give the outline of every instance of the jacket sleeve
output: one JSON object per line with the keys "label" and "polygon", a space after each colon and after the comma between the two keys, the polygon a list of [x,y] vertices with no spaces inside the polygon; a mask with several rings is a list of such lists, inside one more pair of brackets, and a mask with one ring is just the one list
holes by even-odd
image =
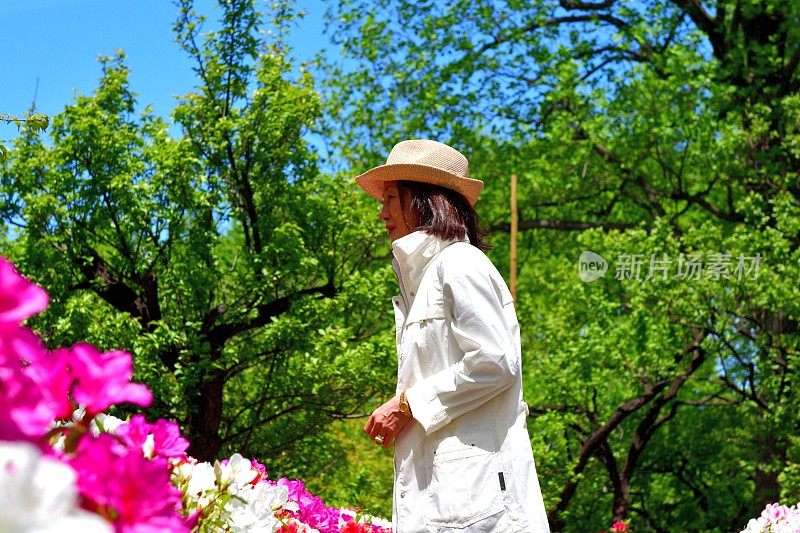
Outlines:
{"label": "jacket sleeve", "polygon": [[455,341],[463,353],[461,360],[410,387],[406,392],[413,416],[429,434],[441,428],[454,419],[484,404],[509,387],[517,378],[520,370],[519,351],[519,332],[510,293],[498,273],[495,278],[489,273],[495,269],[482,253],[479,261],[451,261],[442,267],[443,297],[451,312],[450,342]]}

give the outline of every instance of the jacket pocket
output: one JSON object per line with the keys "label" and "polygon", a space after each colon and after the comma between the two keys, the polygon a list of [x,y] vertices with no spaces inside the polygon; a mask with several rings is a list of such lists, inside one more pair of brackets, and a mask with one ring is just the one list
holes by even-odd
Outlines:
{"label": "jacket pocket", "polygon": [[427,494],[426,525],[440,528],[464,528],[502,512],[506,509],[504,477],[509,474],[504,473],[499,455],[495,450],[493,433],[483,432],[463,437],[451,436],[437,444],[433,457],[431,479]]}
{"label": "jacket pocket", "polygon": [[399,358],[403,360],[410,355],[416,356],[424,376],[441,369],[442,363],[435,361],[436,355],[446,347],[444,322],[445,318],[445,312],[443,302],[439,301],[428,305],[415,305],[409,313],[404,325],[400,347]]}

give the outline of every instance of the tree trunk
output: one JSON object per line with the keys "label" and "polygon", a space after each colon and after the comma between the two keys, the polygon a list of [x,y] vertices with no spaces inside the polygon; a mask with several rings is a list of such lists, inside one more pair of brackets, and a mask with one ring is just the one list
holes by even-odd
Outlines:
{"label": "tree trunk", "polygon": [[761,434],[757,440],[756,445],[759,453],[758,462],[758,466],[754,474],[755,488],[754,498],[756,505],[756,509],[763,509],[766,505],[780,501],[780,485],[778,479],[779,472],[768,468],[772,464],[777,460],[785,464],[785,461],[780,461],[780,456],[786,454],[781,451],[783,447],[774,439],[772,431]]}
{"label": "tree trunk", "polygon": [[199,384],[198,394],[194,396],[192,401],[195,405],[190,406],[191,414],[189,420],[189,431],[191,445],[187,452],[191,456],[200,461],[207,461],[212,462],[218,458],[222,442],[219,433],[222,417],[223,393],[225,381],[221,370],[216,370],[211,377]]}
{"label": "tree trunk", "polygon": [[620,480],[619,490],[615,490],[614,501],[612,511],[612,522],[627,520],[630,510],[630,483],[628,479],[622,478]]}

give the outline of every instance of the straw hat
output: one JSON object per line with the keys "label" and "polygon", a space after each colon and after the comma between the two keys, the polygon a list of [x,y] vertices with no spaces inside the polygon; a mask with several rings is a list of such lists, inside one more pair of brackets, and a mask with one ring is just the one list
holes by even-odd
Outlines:
{"label": "straw hat", "polygon": [[388,156],[386,164],[371,169],[355,178],[357,184],[366,192],[378,200],[383,201],[384,182],[404,180],[428,183],[455,190],[464,196],[474,206],[483,187],[483,181],[468,178],[468,162],[465,156],[450,146],[431,140],[406,140],[395,145]]}

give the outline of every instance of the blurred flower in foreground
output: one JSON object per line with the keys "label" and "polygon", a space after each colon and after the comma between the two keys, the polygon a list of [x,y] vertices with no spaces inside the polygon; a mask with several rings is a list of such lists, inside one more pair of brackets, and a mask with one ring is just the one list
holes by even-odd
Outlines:
{"label": "blurred flower in foreground", "polygon": [[103,533],[113,531],[113,527],[99,516],[79,508],[77,491],[75,485],[76,474],[73,469],[54,458],[43,456],[37,448],[30,444],[22,442],[0,442],[0,502],[0,531],[17,532],[49,532],[80,531],[84,533]]}
{"label": "blurred flower in foreground", "polygon": [[200,463],[185,454],[189,446],[177,423],[162,419],[150,423],[139,413],[126,422],[102,412],[122,402],[147,407],[154,399],[148,387],[132,382],[133,367],[131,354],[118,350],[102,353],[86,342],[48,352],[41,339],[21,322],[46,308],[48,293],[20,275],[11,263],[0,257],[0,503],[0,532],[60,532],[64,531],[133,533],[207,531],[252,532],[315,532],[388,533],[390,529],[369,525],[370,517],[350,515],[339,509],[325,506],[321,499],[309,493],[301,481],[271,481],[262,463],[235,454],[223,462]]}

